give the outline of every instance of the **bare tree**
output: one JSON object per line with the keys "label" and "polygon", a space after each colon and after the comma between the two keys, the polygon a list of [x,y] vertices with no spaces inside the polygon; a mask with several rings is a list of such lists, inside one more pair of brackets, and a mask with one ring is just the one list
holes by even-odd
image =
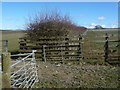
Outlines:
{"label": "bare tree", "polygon": [[67,34],[68,34],[71,29],[77,29],[78,27],[79,26],[75,25],[68,15],[61,15],[59,12],[55,11],[54,12],[48,13],[49,12],[45,13],[39,13],[34,16],[36,17],[31,18],[33,17],[29,17],[29,23],[28,23],[26,28],[27,32],[27,36],[31,38],[35,38],[34,39],[45,36],[50,36],[48,37],[53,36],[63,36]]}

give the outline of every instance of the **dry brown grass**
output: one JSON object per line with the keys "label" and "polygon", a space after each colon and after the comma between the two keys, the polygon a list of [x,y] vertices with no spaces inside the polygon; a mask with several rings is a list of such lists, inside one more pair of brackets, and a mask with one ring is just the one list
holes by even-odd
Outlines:
{"label": "dry brown grass", "polygon": [[89,88],[96,88],[100,87],[105,88],[117,88],[118,86],[118,75],[117,70],[119,69],[118,67],[107,65],[109,66],[101,65],[96,65],[82,64],[69,64],[71,63],[65,64],[58,64],[58,67],[57,64],[52,64],[48,62],[46,63],[38,62],[37,64],[39,65],[38,69],[39,81],[40,82],[36,83],[35,87],[42,88],[40,87],[49,88],[76,88],[80,87]]}

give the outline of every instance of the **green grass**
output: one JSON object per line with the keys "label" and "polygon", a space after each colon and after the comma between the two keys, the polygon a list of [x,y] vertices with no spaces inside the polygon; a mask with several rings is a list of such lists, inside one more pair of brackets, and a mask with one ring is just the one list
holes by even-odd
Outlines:
{"label": "green grass", "polygon": [[0,90],[2,87],[2,77],[0,72]]}
{"label": "green grass", "polygon": [[11,52],[15,52],[19,50],[19,38],[23,37],[24,36],[24,32],[22,31],[2,31],[2,40],[8,40],[8,51]]}
{"label": "green grass", "polygon": [[[99,62],[101,65],[105,63],[102,62],[104,62],[103,58],[100,57],[103,56],[104,52],[104,44],[102,41],[101,43],[95,42],[94,44],[94,41],[99,40],[105,40],[105,38],[103,37],[97,37],[100,36],[104,36],[106,32],[113,37],[110,38],[113,39],[118,39],[118,31],[114,30],[110,31],[112,30],[108,31],[101,30],[99,31],[88,31],[86,36],[85,34],[83,37],[84,38],[83,42],[84,40],[83,47],[83,55],[84,57],[88,57],[88,59],[82,61],[84,62],[96,64]],[[113,72],[114,67],[111,67],[106,69],[102,68],[97,70],[98,72],[97,76],[96,73],[90,73],[92,78],[89,78],[88,74],[86,74],[85,74],[86,70],[82,70],[83,76],[82,76],[78,76],[81,74],[76,74],[76,77],[74,78],[77,82],[78,79],[81,80],[81,84],[82,86],[80,87],[93,87],[91,86],[96,87],[100,86],[103,87],[111,87],[109,88],[117,86],[117,74],[114,74]],[[20,31],[3,31],[2,34],[2,39],[4,40],[8,40],[8,51],[13,52],[15,52],[19,50],[19,38],[23,37],[24,36],[24,32]],[[57,85],[62,86],[63,84],[63,88],[64,87],[63,83],[59,82],[59,80],[57,81],[53,79],[53,81],[49,82],[47,80],[47,82],[43,80],[43,82],[39,82],[37,86],[39,87],[44,86],[46,87],[50,85],[51,87],[51,85],[56,87]],[[102,76],[105,78],[101,78],[98,76]],[[97,57],[98,57],[97,59],[93,59]],[[93,80],[98,80],[97,82]],[[88,82],[85,81],[88,79]],[[86,75],[86,77],[84,77],[85,75]],[[63,76],[65,75],[60,75]],[[78,78],[77,80],[75,79]],[[97,55],[96,53],[97,51]],[[99,51],[99,55],[98,53]],[[91,57],[91,61],[90,59]],[[73,71],[75,71],[74,69]],[[102,75],[101,74],[102,71]],[[72,85],[71,83],[70,85]],[[76,87],[75,85],[74,87]],[[116,72],[116,69],[115,70]]]}
{"label": "green grass", "polygon": [[[109,33],[107,34],[112,35],[110,39],[118,39],[118,31],[114,29],[106,30],[102,29],[104,30],[89,30],[87,33],[87,35],[84,35],[83,38],[84,38],[83,43],[84,41],[83,48],[83,52],[85,53],[90,51],[91,50],[97,50],[92,52],[95,53],[96,51],[100,51],[98,52],[103,53],[104,46],[103,48],[104,45],[104,42],[98,42],[94,43],[94,41],[97,40],[105,40],[105,38],[103,37],[98,37],[101,36],[105,36],[105,33]],[[24,32],[22,31],[2,31],[2,39],[4,40],[8,40],[8,50],[11,52],[17,52],[15,51],[19,50],[19,38],[24,36]],[[75,34],[73,33],[73,35],[77,35]],[[93,43],[91,43],[92,41]]]}
{"label": "green grass", "polygon": [[[99,63],[100,59],[102,61],[104,61],[104,56],[103,58],[104,54],[104,48],[105,42],[98,42],[101,41],[105,41],[105,35],[107,32],[110,37],[109,40],[118,40],[118,30],[113,29],[109,30],[103,30],[105,29],[101,30],[89,30],[86,35],[83,35],[84,40],[82,41],[84,42],[83,45],[83,50],[82,48],[83,52],[84,53],[82,53],[85,58],[85,60],[89,61],[90,63],[92,61],[94,64],[93,60],[94,60],[96,64],[96,59]],[[109,43],[109,45],[115,45],[119,43],[117,43]]]}

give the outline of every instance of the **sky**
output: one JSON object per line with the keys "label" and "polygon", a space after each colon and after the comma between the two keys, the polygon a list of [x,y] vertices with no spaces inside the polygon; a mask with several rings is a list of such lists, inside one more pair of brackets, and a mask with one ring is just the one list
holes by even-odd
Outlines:
{"label": "sky", "polygon": [[29,22],[27,21],[29,16],[33,16],[38,12],[43,12],[47,10],[49,13],[50,9],[51,11],[58,10],[63,15],[69,15],[71,17],[72,21],[78,25],[87,27],[88,28],[93,28],[97,25],[100,25],[106,28],[113,28],[118,27],[118,2],[2,2],[2,9],[1,14],[2,12],[2,17],[0,17],[0,21],[1,19],[2,21],[0,24],[0,29],[5,29],[3,30],[10,29],[14,30],[19,29],[25,29],[25,25]]}

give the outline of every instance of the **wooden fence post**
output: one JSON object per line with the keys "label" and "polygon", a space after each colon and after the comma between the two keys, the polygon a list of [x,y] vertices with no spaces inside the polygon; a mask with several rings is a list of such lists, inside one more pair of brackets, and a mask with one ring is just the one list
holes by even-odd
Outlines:
{"label": "wooden fence post", "polygon": [[10,66],[11,64],[10,53],[6,52],[2,54],[2,88],[11,88],[11,77],[10,79],[11,75],[11,71]]}
{"label": "wooden fence post", "polygon": [[68,35],[65,35],[65,40],[64,38],[65,41],[65,59],[69,59],[69,57],[66,57],[66,55],[70,54],[69,53],[69,49],[70,49],[68,45],[69,45],[69,39]]}
{"label": "wooden fence post", "polygon": [[2,40],[3,46],[3,52],[8,52],[8,40]]}
{"label": "wooden fence post", "polygon": [[105,49],[105,62],[107,62],[108,56],[108,38],[109,38],[107,33],[106,32],[105,43],[105,47],[104,45]]}
{"label": "wooden fence post", "polygon": [[79,35],[79,42],[78,53],[79,57],[80,55],[79,59],[79,61],[81,56],[82,50],[82,42],[81,44],[82,37],[83,36]]}
{"label": "wooden fence post", "polygon": [[8,52],[8,40],[5,40],[5,51]]}
{"label": "wooden fence post", "polygon": [[46,56],[45,49],[46,45],[43,45],[43,59],[46,63]]}

